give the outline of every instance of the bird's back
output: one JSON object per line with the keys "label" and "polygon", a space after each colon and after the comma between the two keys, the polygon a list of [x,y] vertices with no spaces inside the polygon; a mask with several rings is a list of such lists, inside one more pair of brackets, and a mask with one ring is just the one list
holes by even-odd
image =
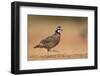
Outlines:
{"label": "bird's back", "polygon": [[40,42],[43,46],[45,48],[53,48],[54,47],[59,43],[60,39],[60,35],[58,34],[53,34],[53,35],[48,37],[44,39]]}

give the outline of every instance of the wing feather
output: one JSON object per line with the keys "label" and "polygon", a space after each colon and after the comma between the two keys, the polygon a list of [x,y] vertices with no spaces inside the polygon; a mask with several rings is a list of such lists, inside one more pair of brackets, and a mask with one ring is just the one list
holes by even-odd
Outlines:
{"label": "wing feather", "polygon": [[40,42],[40,43],[45,44],[49,43],[55,40],[54,39],[52,36],[50,36],[46,38],[41,41]]}

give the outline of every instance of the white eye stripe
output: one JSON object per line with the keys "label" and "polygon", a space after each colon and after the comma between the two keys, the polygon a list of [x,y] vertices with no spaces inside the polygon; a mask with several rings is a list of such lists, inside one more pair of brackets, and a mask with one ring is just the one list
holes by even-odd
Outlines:
{"label": "white eye stripe", "polygon": [[55,29],[58,30],[62,30],[59,28]]}

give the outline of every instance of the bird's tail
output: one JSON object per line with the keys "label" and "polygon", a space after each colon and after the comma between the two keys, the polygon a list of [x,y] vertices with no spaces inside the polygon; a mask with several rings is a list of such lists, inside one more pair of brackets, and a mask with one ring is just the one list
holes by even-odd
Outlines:
{"label": "bird's tail", "polygon": [[39,45],[37,45],[33,48],[40,48],[42,46]]}

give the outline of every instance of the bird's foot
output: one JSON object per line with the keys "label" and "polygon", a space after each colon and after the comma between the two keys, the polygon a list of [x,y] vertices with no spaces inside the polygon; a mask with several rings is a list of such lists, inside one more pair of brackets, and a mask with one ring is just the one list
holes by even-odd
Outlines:
{"label": "bird's foot", "polygon": [[58,50],[57,50],[53,50],[51,51],[58,52]]}

